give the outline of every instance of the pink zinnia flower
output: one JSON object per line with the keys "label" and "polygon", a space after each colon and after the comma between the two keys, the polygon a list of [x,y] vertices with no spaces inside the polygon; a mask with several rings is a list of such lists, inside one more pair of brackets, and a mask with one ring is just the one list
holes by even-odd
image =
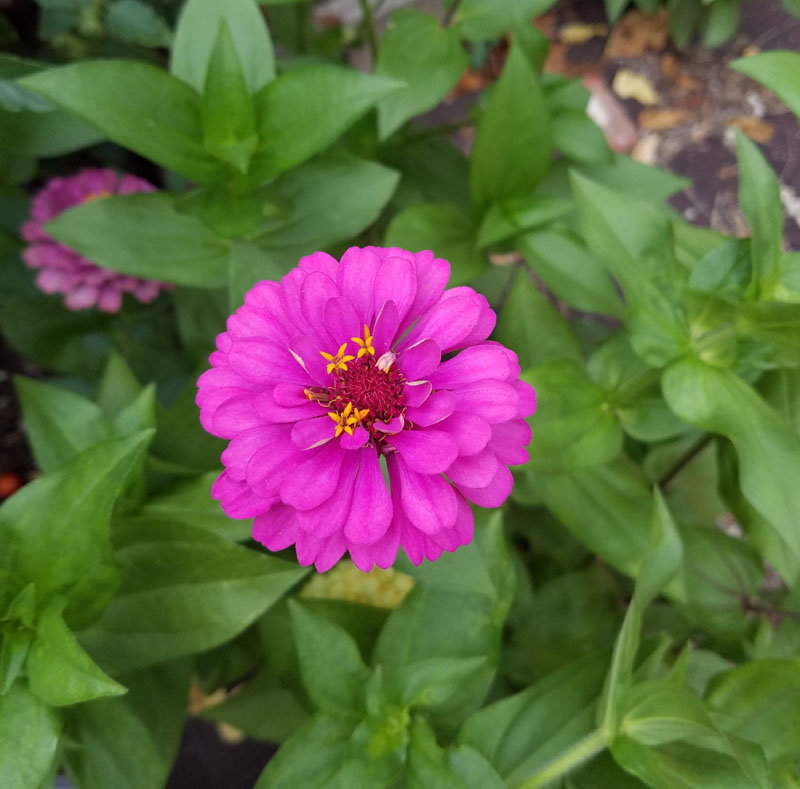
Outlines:
{"label": "pink zinnia flower", "polygon": [[231,442],[221,456],[225,469],[211,490],[229,517],[254,519],[253,537],[272,551],[295,545],[299,562],[325,572],[347,551],[360,570],[391,566],[401,545],[415,565],[471,542],[474,519],[468,502],[487,507],[500,506],[510,493],[514,479],[506,464],[525,463],[531,431],[524,418],[535,411],[535,391],[521,379],[516,355],[499,343],[486,341],[497,320],[486,299],[468,286],[445,290],[450,264],[430,253],[368,247],[348,249],[340,261],[320,251],[306,257],[279,282],[261,281],[250,291],[217,340],[217,351],[209,357],[213,368],[200,375],[197,400],[205,430]]}
{"label": "pink zinnia flower", "polygon": [[23,251],[22,256],[27,266],[40,270],[35,280],[39,289],[48,294],[61,293],[65,295],[66,306],[73,311],[95,306],[104,312],[116,312],[121,308],[123,292],[127,292],[140,301],[147,303],[155,299],[160,289],[170,289],[171,285],[116,273],[98,266],[69,247],[57,241],[44,230],[44,225],[67,209],[86,202],[114,195],[154,191],[154,187],[145,180],[128,174],[120,178],[112,170],[86,169],[73,176],[52,178],[32,199],[32,218],[21,226],[22,237],[31,244]]}

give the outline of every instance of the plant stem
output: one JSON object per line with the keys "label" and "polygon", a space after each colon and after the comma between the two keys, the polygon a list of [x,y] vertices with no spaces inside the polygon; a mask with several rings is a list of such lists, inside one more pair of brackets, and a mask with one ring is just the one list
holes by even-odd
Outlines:
{"label": "plant stem", "polygon": [[445,15],[443,19],[442,26],[446,28],[451,24],[462,1],[463,0],[454,0],[454,1]]}
{"label": "plant stem", "polygon": [[708,433],[703,436],[682,456],[663,474],[658,483],[660,489],[663,489],[715,438],[714,434]]}
{"label": "plant stem", "polygon": [[557,778],[565,774],[605,749],[607,744],[606,732],[602,729],[597,729],[571,746],[560,755],[546,765],[536,773],[521,784],[516,785],[513,789],[537,789],[546,785]]}
{"label": "plant stem", "polygon": [[360,4],[362,9],[364,19],[363,20],[367,39],[373,59],[373,64],[377,61],[378,51],[378,40],[374,17],[372,8],[370,4],[370,0],[360,0]]}
{"label": "plant stem", "polygon": [[433,137],[444,135],[448,135],[462,129],[472,127],[473,121],[467,119],[462,121],[425,127],[420,127],[416,130],[409,130],[405,136],[405,142],[415,142]]}

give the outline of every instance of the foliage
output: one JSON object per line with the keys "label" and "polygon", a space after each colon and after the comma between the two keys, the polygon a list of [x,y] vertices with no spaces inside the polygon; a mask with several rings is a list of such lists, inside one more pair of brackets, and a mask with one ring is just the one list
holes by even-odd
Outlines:
{"label": "foliage", "polygon": [[[49,380],[17,379],[17,391],[40,476],[0,506],[0,786],[37,789],[63,767],[80,789],[163,787],[177,750],[191,683],[197,696],[235,686],[237,692],[202,714],[281,745],[258,787],[533,787],[547,786],[758,787],[798,785],[798,700],[800,537],[800,257],[784,250],[778,180],[756,146],[739,136],[740,204],[752,235],[740,239],[688,225],[663,205],[684,181],[611,152],[585,111],[588,94],[578,82],[540,72],[547,45],[527,19],[550,4],[539,0],[462,0],[440,18],[410,10],[393,12],[371,75],[342,65],[346,31],[312,31],[305,3],[189,0],[179,10],[170,2],[41,2],[41,62],[10,54],[0,57],[0,325],[9,344],[52,374]],[[485,294],[499,315],[494,337],[514,350],[538,397],[529,462],[516,468],[512,501],[478,517],[473,543],[420,568],[398,559],[396,570],[415,582],[401,603],[370,600],[336,588],[315,597],[294,557],[267,555],[248,541],[250,523],[227,519],[209,495],[223,445],[200,429],[194,383],[230,313],[258,279],[277,279],[316,248],[336,253],[355,243],[432,250],[452,263],[452,285],[468,284]],[[20,223],[28,213],[28,185],[86,163],[137,169],[162,187],[156,192],[95,199],[62,213],[46,227],[55,238],[112,271],[174,284],[150,306],[127,301],[116,315],[66,311],[58,298],[40,293],[20,259]],[[444,127],[418,120],[450,94],[464,70],[506,33],[511,44],[499,79],[474,98],[474,143],[468,158]],[[767,52],[734,65],[773,89],[793,111],[800,107],[794,54]],[[717,31],[737,3],[703,3]],[[46,63],[57,52],[75,62]]]}

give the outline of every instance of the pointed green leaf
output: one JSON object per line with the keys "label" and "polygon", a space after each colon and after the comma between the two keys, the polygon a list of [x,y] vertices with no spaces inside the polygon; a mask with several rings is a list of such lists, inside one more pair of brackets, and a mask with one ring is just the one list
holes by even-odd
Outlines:
{"label": "pointed green leaf", "polygon": [[764,85],[775,93],[800,120],[800,53],[777,50],[775,51],[761,52],[755,55],[741,58],[730,63],[731,68],[750,77]]}
{"label": "pointed green leaf", "polygon": [[388,137],[407,120],[436,106],[451,90],[467,66],[468,58],[455,27],[443,28],[431,14],[409,9],[395,11],[390,18],[388,28],[382,39],[376,66],[376,73],[406,83],[404,87],[381,100],[378,106],[378,128],[380,140]]}
{"label": "pointed green leaf", "polygon": [[118,572],[112,558],[108,530],[108,522],[113,503],[131,471],[140,460],[152,434],[147,432],[128,437],[102,442],[82,452],[55,471],[28,484],[0,506],[0,562],[13,578],[35,583],[38,602],[42,605],[58,593],[68,599],[65,617],[72,627],[92,621],[105,606],[117,583]]}
{"label": "pointed green leaf", "polygon": [[524,196],[533,189],[544,174],[550,162],[551,146],[549,113],[537,77],[532,70],[519,44],[515,43],[512,47],[501,75],[480,118],[470,161],[470,194],[473,205],[480,212],[485,211],[489,204],[517,196]]}
{"label": "pointed green leaf", "polygon": [[203,148],[198,96],[179,80],[150,64],[124,60],[99,60],[78,63],[37,73],[23,78],[22,84],[86,121],[117,143],[132,150],[157,163],[200,183],[216,182],[225,177],[226,167]]}
{"label": "pointed green leaf", "polygon": [[89,400],[68,390],[38,381],[21,377],[14,380],[22,408],[26,430],[38,466],[44,472],[51,471],[83,450],[110,437],[112,433],[111,424],[99,407]]}
{"label": "pointed green leaf", "polygon": [[66,706],[99,698],[126,693],[125,687],[108,677],[79,645],[74,636],[64,622],[61,613],[62,604],[57,602],[44,609],[38,620],[36,635],[29,652],[26,669],[32,693],[45,703],[52,707]]}
{"label": "pointed green leaf", "polygon": [[237,55],[243,70],[248,92],[253,95],[275,76],[273,47],[263,15],[254,0],[190,0],[184,4],[178,21],[170,58],[170,71],[201,94],[204,88],[210,60],[222,21],[228,26]]}
{"label": "pointed green leaf", "polygon": [[739,203],[751,230],[751,251],[753,267],[753,279],[750,289],[751,294],[767,299],[771,297],[778,282],[783,238],[783,212],[778,179],[754,143],[739,130],[737,136],[737,158],[739,166]]}
{"label": "pointed green leaf", "polygon": [[304,687],[315,704],[326,713],[340,717],[356,716],[364,707],[364,687],[370,672],[363,662],[353,639],[337,625],[294,601],[290,601],[289,605],[295,641],[297,647]]}
{"label": "pointed green leaf", "polygon": [[54,711],[34,697],[26,687],[18,683],[7,693],[0,696],[0,785],[6,789],[29,789],[39,786],[49,777],[52,763],[55,758],[61,727],[61,721]]}
{"label": "pointed green leaf", "polygon": [[291,563],[242,547],[203,529],[163,521],[145,522],[139,518],[120,521],[114,531],[115,557],[122,569],[122,582],[119,590],[101,617],[79,635],[81,643],[105,669],[117,672],[130,670],[209,649],[230,639],[250,624],[308,572]]}
{"label": "pointed green leaf", "polygon": [[215,287],[225,285],[229,245],[197,220],[176,210],[173,197],[162,193],[115,196],[82,204],[63,213],[46,225],[49,233],[97,264],[123,274],[199,287]]}

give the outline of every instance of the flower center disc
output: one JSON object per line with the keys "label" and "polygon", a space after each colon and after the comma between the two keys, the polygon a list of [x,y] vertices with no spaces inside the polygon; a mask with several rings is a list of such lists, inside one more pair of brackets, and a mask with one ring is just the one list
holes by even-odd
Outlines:
{"label": "flower center disc", "polygon": [[342,413],[350,402],[355,410],[369,410],[367,415],[360,423],[377,442],[385,435],[373,426],[376,421],[387,422],[401,415],[403,411],[403,391],[405,379],[398,369],[391,367],[387,370],[379,369],[374,356],[369,355],[347,364],[347,370],[338,369],[334,371],[334,384],[330,391],[330,406]]}

